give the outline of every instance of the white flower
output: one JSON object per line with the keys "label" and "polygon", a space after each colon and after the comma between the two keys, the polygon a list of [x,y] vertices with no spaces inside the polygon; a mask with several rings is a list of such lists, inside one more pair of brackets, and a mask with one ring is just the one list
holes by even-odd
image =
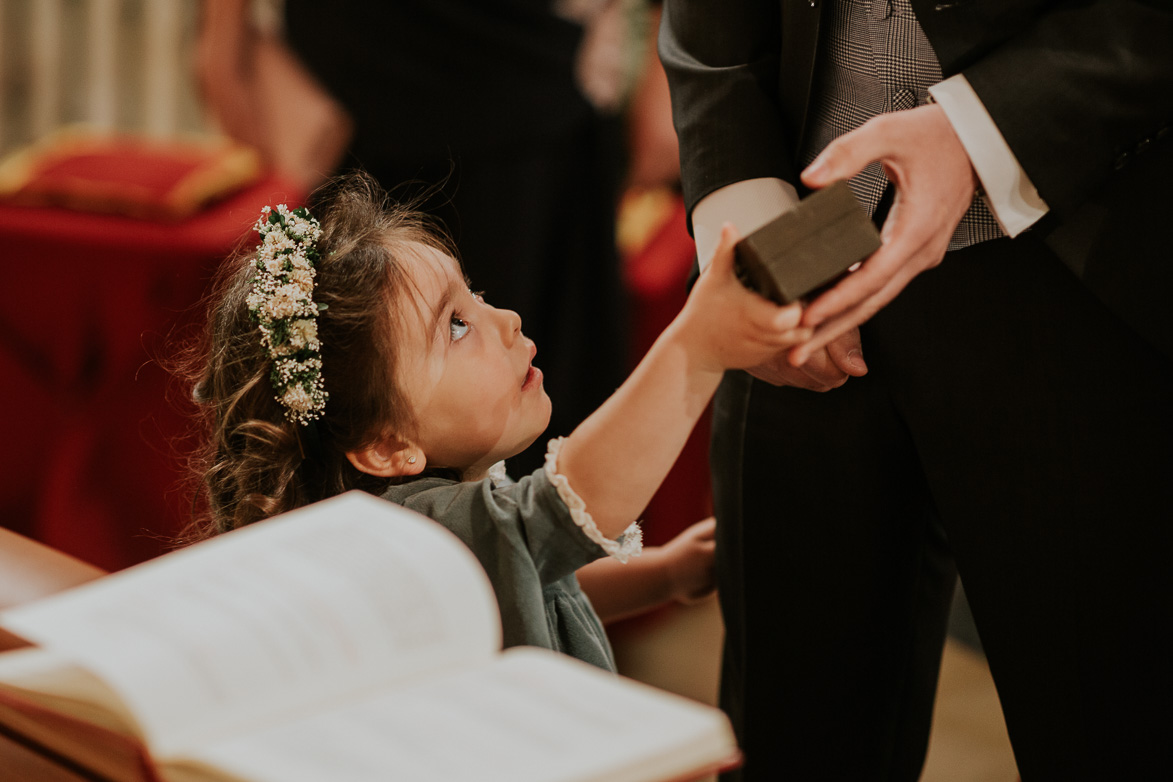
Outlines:
{"label": "white flower", "polygon": [[[279,392],[276,398],[285,408],[286,418],[303,425],[321,416],[327,398],[321,373],[322,367],[316,320],[318,309],[312,299],[316,274],[308,252],[321,237],[321,226],[311,217],[294,214],[285,204],[265,208],[254,227],[262,237],[256,252],[258,267],[246,303],[251,313],[258,318],[262,344],[274,364],[275,371],[274,384]],[[306,350],[311,354],[302,361],[292,359],[291,354]],[[268,222],[274,210],[282,219],[276,223]],[[284,334],[281,344],[274,344],[274,333]]]}
{"label": "white flower", "polygon": [[294,270],[305,271],[311,270],[313,268],[312,264],[308,259],[304,252],[296,252],[289,256],[288,256]]}
{"label": "white flower", "polygon": [[275,276],[280,274],[284,271],[285,263],[285,256],[279,256],[277,257],[270,257],[265,260],[264,263],[265,270],[270,274]]}
{"label": "white flower", "polygon": [[296,415],[303,415],[311,410],[313,406],[313,400],[310,394],[300,385],[292,385],[287,388],[280,398],[281,403],[289,410]]}
{"label": "white flower", "polygon": [[289,333],[289,344],[298,349],[306,347],[316,350],[319,346],[317,338],[317,324],[315,320],[307,319],[299,319],[292,322]]}
{"label": "white flower", "polygon": [[[290,359],[279,359],[275,362],[278,375],[282,385],[288,384],[295,375],[307,375],[315,376],[320,372],[322,365],[320,359],[315,357],[311,357],[301,361]],[[312,383],[317,384],[319,378],[315,377]]]}
{"label": "white flower", "polygon": [[272,232],[265,236],[264,243],[266,251],[270,252],[276,255],[281,254],[285,254],[284,251],[291,251],[296,249],[296,244],[290,237],[283,233]]}
{"label": "white flower", "polygon": [[278,287],[273,293],[266,306],[266,313],[270,319],[275,320],[285,319],[300,315],[307,314],[307,305],[312,306],[305,292],[299,285],[287,284]]}
{"label": "white flower", "polygon": [[308,299],[313,292],[315,275],[311,267],[310,269],[296,269],[290,273],[289,278],[290,283],[300,288]]}

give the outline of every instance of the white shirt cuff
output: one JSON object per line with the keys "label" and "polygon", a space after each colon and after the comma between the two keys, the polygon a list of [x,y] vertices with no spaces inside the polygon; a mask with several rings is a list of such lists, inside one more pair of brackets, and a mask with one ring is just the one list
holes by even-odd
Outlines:
{"label": "white shirt cuff", "polygon": [[933,100],[941,106],[965,149],[982,186],[986,202],[1005,234],[1013,238],[1028,228],[1050,210],[1042,199],[968,81],[961,73],[928,88]]}
{"label": "white shirt cuff", "polygon": [[712,192],[700,200],[693,209],[692,220],[698,259],[702,269],[708,265],[718,246],[722,225],[727,222],[732,223],[743,237],[756,230],[797,204],[799,199],[796,189],[786,181],[776,178],[757,178],[733,183]]}

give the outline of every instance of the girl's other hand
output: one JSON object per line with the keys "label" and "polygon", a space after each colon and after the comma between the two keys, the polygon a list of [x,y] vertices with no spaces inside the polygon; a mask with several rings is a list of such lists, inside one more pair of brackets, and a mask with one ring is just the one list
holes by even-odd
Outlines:
{"label": "girl's other hand", "polygon": [[673,602],[688,604],[694,603],[712,594],[715,589],[715,522],[712,517],[692,525],[663,546],[648,546],[641,555],[624,564],[610,558],[598,560],[579,569],[577,575],[581,585],[602,620],[608,623],[632,617]]}
{"label": "girl's other hand", "polygon": [[712,594],[716,587],[714,558],[715,554],[715,518],[709,517],[690,526],[662,547],[661,554],[669,580],[673,599],[684,604],[692,604]]}

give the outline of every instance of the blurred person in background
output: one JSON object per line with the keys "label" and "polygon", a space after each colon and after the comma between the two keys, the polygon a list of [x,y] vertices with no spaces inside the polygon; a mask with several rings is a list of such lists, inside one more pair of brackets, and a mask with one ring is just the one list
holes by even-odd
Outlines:
{"label": "blurred person in background", "polygon": [[[592,0],[553,3],[540,0],[410,0],[406,2],[285,0],[279,35],[258,31],[249,0],[205,0],[196,65],[207,104],[225,132],[281,156],[296,146],[309,148],[304,158],[338,168],[362,167],[398,196],[428,193],[423,209],[442,220],[455,241],[470,279],[493,281],[487,296],[504,308],[517,311],[544,353],[539,358],[554,407],[549,434],[566,434],[620,384],[627,358],[624,298],[614,237],[615,210],[623,172],[624,144],[618,109],[625,67],[622,36],[615,33],[629,4]],[[511,460],[510,470],[522,474],[539,466],[543,453],[532,448]],[[300,178],[307,184],[331,172],[313,169]],[[273,60],[283,58],[283,75],[274,76]],[[328,120],[330,100],[343,109]],[[311,127],[333,127],[312,138]],[[305,89],[303,75],[321,89]]]}

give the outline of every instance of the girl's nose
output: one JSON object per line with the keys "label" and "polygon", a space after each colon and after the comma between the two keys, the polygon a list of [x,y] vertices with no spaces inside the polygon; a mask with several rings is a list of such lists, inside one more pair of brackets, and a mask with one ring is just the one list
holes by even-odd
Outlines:
{"label": "girl's nose", "polygon": [[507,346],[511,345],[520,334],[522,321],[520,317],[516,312],[506,309],[499,309],[500,319],[500,324],[502,331],[502,337],[503,341]]}

